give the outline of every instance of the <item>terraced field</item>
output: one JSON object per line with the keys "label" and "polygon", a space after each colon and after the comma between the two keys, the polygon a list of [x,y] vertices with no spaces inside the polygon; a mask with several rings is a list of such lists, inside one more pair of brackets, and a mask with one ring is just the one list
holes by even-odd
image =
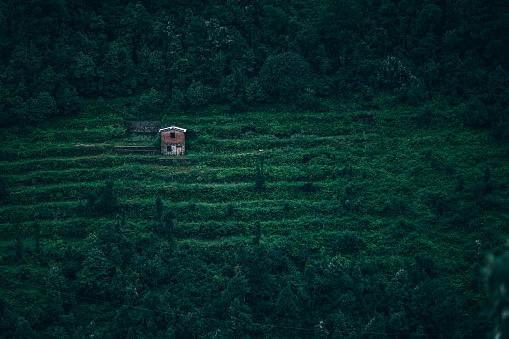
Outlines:
{"label": "terraced field", "polygon": [[[86,203],[85,189],[99,191],[112,179],[120,207],[117,212],[125,211],[127,220],[136,229],[147,231],[153,227],[156,197],[162,197],[165,210],[174,210],[177,218],[174,231],[177,244],[198,248],[218,248],[230,242],[254,237],[256,222],[260,221],[264,243],[280,246],[296,261],[304,252],[336,254],[341,245],[337,242],[346,231],[354,232],[366,245],[355,258],[370,258],[380,265],[380,277],[386,281],[402,266],[421,251],[440,261],[440,275],[449,279],[460,292],[476,301],[478,293],[469,289],[477,259],[471,253],[478,250],[478,240],[483,254],[500,252],[508,235],[508,186],[507,145],[496,144],[487,133],[462,128],[454,110],[436,115],[433,125],[420,123],[420,109],[407,108],[367,110],[352,104],[319,114],[280,111],[276,108],[237,115],[203,112],[164,118],[164,123],[188,128],[188,165],[161,166],[156,163],[159,156],[117,155],[112,150],[114,145],[130,144],[123,132],[123,118],[114,115],[100,119],[63,119],[51,127],[2,131],[1,137],[3,148],[0,153],[0,171],[7,184],[9,200],[0,207],[0,228],[3,234],[0,254],[4,259],[13,256],[16,235],[32,245],[34,223],[40,222],[43,245],[48,248],[69,242],[79,247],[82,240],[116,218],[116,213],[97,215],[79,213]],[[265,184],[263,191],[255,190],[255,166],[262,167]],[[494,189],[484,192],[481,186],[489,181]]]}

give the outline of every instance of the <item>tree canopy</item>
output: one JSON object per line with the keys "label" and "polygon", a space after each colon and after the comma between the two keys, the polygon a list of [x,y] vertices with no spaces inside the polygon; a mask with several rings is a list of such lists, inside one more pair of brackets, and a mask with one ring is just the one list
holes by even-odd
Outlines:
{"label": "tree canopy", "polygon": [[339,95],[379,88],[396,91],[402,99],[415,104],[431,93],[447,93],[452,99],[472,102],[473,114],[468,120],[469,124],[490,127],[500,139],[509,136],[507,113],[508,87],[509,22],[508,8],[499,2],[429,0],[425,5],[399,0],[364,1],[350,0],[293,0],[282,3],[269,1],[192,2],[136,1],[123,6],[116,1],[6,1],[1,2],[0,33],[0,94],[3,107],[0,124],[34,124],[58,114],[71,114],[80,111],[82,99],[143,94],[140,114],[151,116],[154,109],[147,106],[191,108],[214,103],[229,103],[234,111],[243,111],[245,104],[275,100],[293,101],[306,91],[308,96]]}

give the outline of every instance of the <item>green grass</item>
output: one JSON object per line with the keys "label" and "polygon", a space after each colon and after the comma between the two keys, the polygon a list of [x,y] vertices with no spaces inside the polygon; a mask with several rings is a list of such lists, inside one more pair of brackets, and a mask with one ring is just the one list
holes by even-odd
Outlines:
{"label": "green grass", "polygon": [[[460,294],[480,303],[480,296],[468,290],[474,242],[480,240],[484,254],[498,253],[504,249],[509,219],[509,165],[506,160],[508,145],[495,143],[487,132],[466,129],[455,114],[456,109],[439,100],[428,105],[446,105],[433,118],[433,123],[421,123],[423,107],[388,107],[382,98],[375,98],[374,104],[378,109],[366,109],[356,103],[330,103],[332,111],[321,114],[292,111],[288,107],[270,106],[239,115],[223,114],[219,111],[189,112],[162,118],[167,124],[176,121],[188,130],[189,165],[161,166],[157,164],[158,155],[117,155],[112,152],[112,146],[128,143],[130,139],[122,135],[123,118],[130,115],[117,106],[104,120],[93,118],[93,112],[85,112],[78,118],[61,118],[25,134],[12,130],[0,130],[0,137],[5,146],[0,152],[0,171],[8,186],[9,200],[0,207],[0,228],[4,235],[0,248],[2,257],[11,258],[16,234],[20,233],[26,243],[33,242],[34,220],[40,221],[44,247],[56,254],[64,241],[80,247],[87,236],[100,229],[103,224],[115,222],[115,214],[102,216],[92,212],[85,216],[78,215],[79,208],[85,204],[84,187],[100,192],[106,181],[113,180],[120,205],[126,209],[128,224],[147,233],[154,227],[155,199],[161,195],[166,210],[175,209],[178,221],[174,230],[179,246],[197,252],[218,250],[238,241],[252,241],[255,220],[261,222],[264,242],[278,246],[296,261],[305,249],[317,254],[324,250],[332,256],[338,251],[337,240],[345,230],[354,231],[367,245],[358,256],[378,263],[385,281],[419,252],[426,252],[439,262],[440,276],[452,282]],[[265,189],[260,193],[254,190],[255,167],[264,158]],[[479,193],[487,165],[491,170],[492,192]],[[311,181],[317,187],[316,192],[304,192],[303,185]],[[373,120],[363,121],[356,118],[365,114],[372,116]],[[463,177],[463,189],[458,191],[459,175]],[[230,203],[235,206],[230,216],[226,208]],[[32,143],[35,135],[40,135],[42,140]],[[151,143],[151,138],[139,138],[142,142]]]}

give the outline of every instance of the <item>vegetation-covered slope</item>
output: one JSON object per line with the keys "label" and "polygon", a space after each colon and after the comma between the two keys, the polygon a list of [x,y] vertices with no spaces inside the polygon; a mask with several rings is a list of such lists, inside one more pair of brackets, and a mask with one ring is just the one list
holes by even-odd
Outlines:
{"label": "vegetation-covered slope", "polygon": [[144,1],[98,1],[38,0],[22,1],[2,0],[0,4],[0,119],[1,125],[36,123],[54,115],[69,115],[83,110],[83,99],[103,97],[108,98],[144,93],[137,103],[139,117],[158,116],[162,110],[205,106],[211,103],[228,104],[232,111],[242,111],[248,106],[274,101],[295,102],[315,111],[324,110],[318,99],[341,94],[361,93],[368,99],[381,90],[395,92],[395,101],[418,104],[437,92],[445,93],[453,103],[466,102],[469,109],[467,124],[491,128],[497,138],[506,139],[509,135],[508,69],[509,23],[508,8],[504,1],[457,0],[431,0],[426,2],[399,0],[324,0]]}
{"label": "vegetation-covered slope", "polygon": [[[397,338],[480,337],[494,326],[480,311],[485,298],[480,270],[486,253],[502,253],[507,235],[509,104],[508,78],[509,14],[505,1],[453,0],[322,0],[138,1],[0,0],[0,179],[1,275],[0,332],[3,337],[79,338],[254,337],[386,337]],[[157,156],[114,155],[112,145],[154,141],[139,137],[133,141],[123,134],[124,119],[155,119],[188,129],[188,164],[168,168],[157,165]],[[490,281],[498,282],[500,277],[493,273]]]}
{"label": "vegetation-covered slope", "polygon": [[485,296],[480,268],[487,253],[501,253],[507,236],[507,145],[496,143],[490,134],[461,126],[463,105],[452,107],[438,99],[420,107],[385,105],[393,99],[380,96],[371,101],[327,101],[332,110],[315,114],[288,106],[271,105],[234,115],[224,106],[165,115],[163,122],[188,127],[189,165],[164,167],[157,165],[157,156],[115,155],[110,146],[127,143],[121,122],[136,110],[107,101],[108,113],[98,121],[93,104],[79,117],[49,121],[34,129],[2,129],[2,160],[0,164],[8,195],[0,211],[2,234],[2,332],[5,336],[82,337],[91,335],[109,337],[304,337],[401,337],[482,336],[492,327],[481,311]]}

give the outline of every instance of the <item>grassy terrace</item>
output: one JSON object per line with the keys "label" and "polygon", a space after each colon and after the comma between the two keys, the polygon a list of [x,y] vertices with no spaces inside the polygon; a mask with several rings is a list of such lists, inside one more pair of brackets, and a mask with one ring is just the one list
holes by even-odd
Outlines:
{"label": "grassy terrace", "polygon": [[[100,192],[108,180],[114,181],[114,191],[133,231],[148,232],[154,228],[155,200],[159,195],[163,200],[165,210],[174,209],[178,217],[174,231],[178,245],[193,253],[216,251],[240,242],[249,242],[254,233],[256,221],[261,221],[264,242],[283,248],[297,263],[305,251],[337,253],[339,237],[346,231],[355,232],[367,245],[358,256],[377,263],[384,282],[421,250],[429,254],[440,263],[439,272],[475,305],[478,296],[468,291],[476,240],[480,240],[484,252],[499,253],[504,247],[509,219],[509,167],[507,161],[507,145],[496,144],[488,133],[463,128],[455,109],[448,107],[433,116],[434,124],[420,123],[423,108],[400,107],[389,109],[380,101],[377,109],[359,107],[354,103],[340,105],[328,113],[316,114],[282,111],[276,108],[251,112],[238,116],[219,112],[192,112],[163,118],[163,123],[180,125],[188,129],[188,164],[164,167],[157,164],[158,155],[119,155],[112,152],[113,145],[131,144],[133,140],[123,134],[123,116],[113,114],[103,119],[90,119],[86,113],[79,119],[60,119],[28,131],[0,131],[3,148],[0,152],[0,171],[8,186],[9,200],[0,207],[0,228],[4,235],[0,245],[0,257],[9,258],[15,246],[16,234],[21,235],[27,247],[33,247],[33,231],[36,220],[40,223],[43,247],[55,253],[62,252],[68,242],[79,249],[83,240],[106,224],[115,222],[115,213],[101,215],[94,212],[80,212],[86,205],[85,189]],[[260,193],[254,189],[255,167],[262,162],[266,188]],[[136,144],[149,144],[153,141],[149,137],[137,139]],[[485,190],[487,167],[492,190]]]}

